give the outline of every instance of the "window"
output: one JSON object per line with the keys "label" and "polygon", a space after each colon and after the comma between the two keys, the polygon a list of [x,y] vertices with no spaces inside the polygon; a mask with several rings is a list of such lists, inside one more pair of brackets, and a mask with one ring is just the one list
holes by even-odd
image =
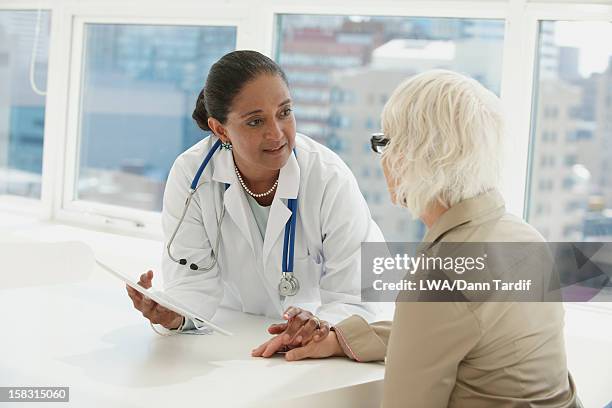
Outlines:
{"label": "window", "polygon": [[[536,93],[538,104],[534,108],[535,123],[531,146],[534,158],[549,155],[561,158],[555,170],[555,184],[541,183],[543,176],[549,174],[543,162],[534,160],[531,164],[531,177],[529,201],[527,211],[529,220],[549,241],[578,240],[612,240],[609,227],[612,223],[612,174],[607,167],[612,157],[612,136],[606,123],[612,116],[612,104],[605,97],[612,83],[612,47],[600,38],[612,38],[612,23],[599,22],[541,21],[540,25],[538,65]],[[546,194],[547,200],[553,208],[551,212],[542,212],[536,204],[544,198],[541,194]],[[564,135],[558,143],[545,143],[553,133]]]}
{"label": "window", "polygon": [[[43,141],[44,133],[45,99],[44,92],[46,88],[49,44],[50,12],[41,12],[39,16],[37,11],[0,11],[0,195],[5,194],[40,199],[41,193]],[[30,83],[30,72],[33,68],[34,82]],[[32,61],[33,50],[35,57]]]}
{"label": "window", "polygon": [[590,130],[580,129],[578,130],[577,130],[575,134],[576,140],[589,140],[591,139],[593,134],[592,133]]}
{"label": "window", "polygon": [[556,161],[554,156],[548,155],[542,155],[540,162],[540,166],[543,167],[551,167],[555,166]]}
{"label": "window", "polygon": [[[344,150],[338,152],[345,162],[367,164],[372,172],[356,174],[361,189],[387,240],[421,240],[424,229],[419,222],[410,223],[410,227],[397,229],[399,221],[411,218],[406,211],[392,205],[389,201],[378,158],[369,149],[369,134],[380,126],[378,122],[383,105],[400,82],[422,71],[437,68],[453,69],[473,77],[498,94],[500,89],[503,40],[505,26],[503,20],[440,18],[350,16],[326,15],[278,15],[276,57],[290,78],[301,72],[317,73],[316,80],[307,81],[304,77],[290,85],[296,108],[297,127],[299,131],[332,148],[340,139]],[[316,120],[300,114],[301,106],[317,106],[330,112],[326,121]],[[377,177],[363,177],[366,173]],[[311,92],[319,98],[310,97]]]}
{"label": "window", "polygon": [[544,117],[549,118],[554,118],[558,117],[558,112],[559,114],[558,108],[555,106],[545,106],[544,109]]}
{"label": "window", "polygon": [[74,198],[158,212],[161,208],[165,181],[172,163],[181,152],[201,139],[205,134],[193,123],[191,116],[196,99],[212,64],[223,55],[235,49],[236,27],[160,26],[113,24],[86,24],[79,134],[79,164]]}
{"label": "window", "polygon": [[580,201],[569,201],[566,205],[566,211],[567,213],[571,213],[572,211],[579,210],[583,209],[583,203]]}
{"label": "window", "polygon": [[552,179],[541,179],[539,182],[539,191],[543,192],[548,191],[552,191],[554,186],[554,183]]}

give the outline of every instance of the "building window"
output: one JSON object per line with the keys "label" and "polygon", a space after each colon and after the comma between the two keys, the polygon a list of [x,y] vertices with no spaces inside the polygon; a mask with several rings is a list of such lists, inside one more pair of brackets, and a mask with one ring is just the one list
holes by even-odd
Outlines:
{"label": "building window", "polygon": [[592,139],[593,133],[592,131],[583,129],[580,129],[575,132],[575,136],[576,140],[588,141],[588,140]]}
{"label": "building window", "polygon": [[562,185],[565,190],[570,190],[574,187],[575,183],[575,180],[570,177],[567,177],[563,179],[563,181]]}

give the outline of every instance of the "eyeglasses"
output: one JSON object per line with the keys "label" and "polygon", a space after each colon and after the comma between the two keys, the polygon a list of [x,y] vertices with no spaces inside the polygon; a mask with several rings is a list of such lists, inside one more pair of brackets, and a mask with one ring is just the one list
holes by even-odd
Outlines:
{"label": "eyeglasses", "polygon": [[384,133],[373,133],[370,139],[372,151],[378,154],[382,154],[385,148],[389,142],[389,139],[385,137]]}

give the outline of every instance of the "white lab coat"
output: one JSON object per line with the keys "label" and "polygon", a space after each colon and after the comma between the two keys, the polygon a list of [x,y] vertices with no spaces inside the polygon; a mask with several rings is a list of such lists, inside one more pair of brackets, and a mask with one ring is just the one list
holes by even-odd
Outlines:
{"label": "white lab coat", "polygon": [[[162,267],[165,293],[204,317],[211,318],[220,304],[229,308],[249,313],[279,318],[287,307],[293,305],[304,308],[333,324],[353,314],[363,315],[370,322],[380,309],[377,305],[360,303],[361,273],[360,245],[364,241],[384,242],[382,232],[373,220],[353,174],[346,165],[334,152],[300,133],[296,138],[296,157],[292,154],[280,172],[278,185],[270,210],[265,236],[263,240],[243,190],[235,175],[233,156],[228,150],[217,150],[200,179],[199,184],[203,184],[195,194],[184,221],[172,245],[172,253],[175,258],[187,258],[187,265],[180,265],[170,260],[164,248]],[[191,182],[203,159],[217,138],[212,135],[193,146],[177,158],[170,172],[165,191],[162,220],[166,243],[176,226],[183,209]],[[299,279],[300,289],[296,296],[281,299],[278,292],[285,225],[291,214],[286,205],[287,199],[298,197],[298,207],[295,247],[294,274]],[[188,264],[208,265],[217,239],[217,223],[224,202],[226,213],[221,225],[221,241],[217,264],[209,271],[192,271]],[[231,186],[225,191],[225,182]]]}

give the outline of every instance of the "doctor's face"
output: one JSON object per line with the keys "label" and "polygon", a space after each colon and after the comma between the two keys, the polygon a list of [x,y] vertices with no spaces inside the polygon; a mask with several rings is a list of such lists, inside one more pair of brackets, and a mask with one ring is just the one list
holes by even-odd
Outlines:
{"label": "doctor's face", "polygon": [[287,86],[279,75],[261,74],[251,81],[247,82],[234,99],[225,124],[225,137],[232,143],[234,156],[241,163],[253,168],[269,170],[277,170],[283,167],[287,161],[295,144],[296,127],[289,90]]}

